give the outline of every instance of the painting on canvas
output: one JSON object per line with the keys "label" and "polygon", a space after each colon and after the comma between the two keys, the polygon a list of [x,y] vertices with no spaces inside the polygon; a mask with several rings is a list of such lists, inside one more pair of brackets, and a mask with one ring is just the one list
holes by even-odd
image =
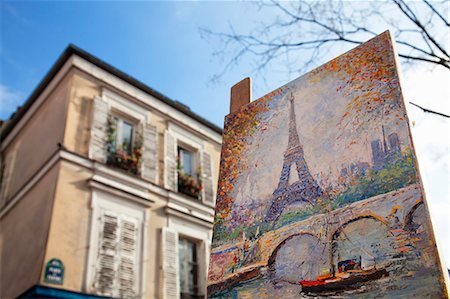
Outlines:
{"label": "painting on canvas", "polygon": [[208,298],[260,298],[383,297],[443,298],[447,296],[430,220],[417,168],[390,35],[386,32],[361,45],[227,116],[225,122],[216,212],[208,278]]}

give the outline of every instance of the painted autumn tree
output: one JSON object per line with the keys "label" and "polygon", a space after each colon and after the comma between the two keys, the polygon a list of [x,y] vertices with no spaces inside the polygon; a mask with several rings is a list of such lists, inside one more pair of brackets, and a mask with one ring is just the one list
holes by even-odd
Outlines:
{"label": "painted autumn tree", "polygon": [[402,97],[396,72],[395,61],[391,47],[390,38],[389,34],[385,32],[380,37],[370,40],[362,47],[358,47],[343,55],[327,63],[312,71],[308,78],[310,82],[315,83],[328,76],[334,77],[338,83],[336,87],[336,92],[342,96],[349,99],[345,112],[341,117],[337,125],[340,130],[341,136],[349,127],[353,132],[362,133],[366,130],[369,124],[379,125],[374,119],[388,118],[398,121],[403,121],[406,116],[401,112]]}
{"label": "painted autumn tree", "polygon": [[223,135],[223,146],[221,156],[221,161],[219,182],[218,189],[218,198],[216,206],[215,225],[215,235],[225,219],[229,216],[236,194],[234,187],[238,179],[248,168],[246,160],[241,158],[250,143],[251,145],[251,138],[256,132],[260,132],[266,129],[267,124],[264,118],[264,112],[269,111],[268,102],[274,97],[283,95],[284,90],[280,88],[249,104],[243,107],[236,114],[231,114],[226,117]]}
{"label": "painted autumn tree", "polygon": [[268,110],[265,101],[258,101],[244,107],[238,113],[227,116],[225,123],[223,135],[224,144],[221,155],[221,169],[219,181],[218,192],[219,199],[216,205],[216,221],[219,221],[227,217],[230,212],[230,208],[233,201],[232,194],[234,185],[241,171],[247,167],[245,161],[239,159],[246,146],[248,136],[251,136],[260,123],[260,113]]}

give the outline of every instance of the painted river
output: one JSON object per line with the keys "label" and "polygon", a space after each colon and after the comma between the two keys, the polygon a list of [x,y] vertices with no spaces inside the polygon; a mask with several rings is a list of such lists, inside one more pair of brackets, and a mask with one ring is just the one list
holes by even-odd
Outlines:
{"label": "painted river", "polygon": [[[278,283],[274,283],[267,279],[267,274],[253,280],[245,282],[225,291],[209,298],[220,299],[231,298],[235,299],[264,298],[273,299],[308,298],[401,298],[410,299],[412,294],[420,293],[425,298],[440,298],[440,290],[439,286],[434,284],[437,280],[438,272],[434,270],[428,270],[421,273],[415,273],[413,277],[407,274],[382,278],[371,282],[367,282],[363,285],[356,289],[339,292],[335,292],[328,294],[313,294],[309,295],[301,293],[301,286],[284,282]],[[435,289],[429,287],[435,285]]]}

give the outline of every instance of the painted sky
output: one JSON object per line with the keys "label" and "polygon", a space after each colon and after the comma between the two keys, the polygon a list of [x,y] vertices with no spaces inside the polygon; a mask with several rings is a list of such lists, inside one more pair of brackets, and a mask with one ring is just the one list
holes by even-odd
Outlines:
{"label": "painted sky", "polygon": [[[155,89],[190,106],[192,110],[221,126],[229,107],[229,87],[248,75],[253,77],[253,95],[255,99],[297,77],[297,73],[289,74],[281,61],[277,61],[262,77],[252,76],[253,62],[250,57],[226,72],[219,83],[211,83],[210,78],[221,70],[226,62],[213,55],[221,45],[220,41],[202,38],[199,28],[207,28],[217,31],[227,31],[232,24],[235,30],[245,32],[273,16],[270,12],[260,12],[252,3],[238,2],[146,2],[60,1],[0,1],[0,119],[6,119],[31,93],[67,45],[73,43],[129,74]],[[412,132],[439,244],[446,259],[450,264],[450,216],[449,163],[450,123],[448,119],[426,114],[412,106],[407,106],[411,120],[415,122]],[[403,66],[402,85],[406,100],[450,115],[450,72],[442,68],[432,68],[425,65]],[[348,50],[350,46],[334,47],[334,52],[327,54],[316,66]],[[448,30],[441,30],[442,34],[448,35]],[[380,32],[389,28],[380,28]]]}

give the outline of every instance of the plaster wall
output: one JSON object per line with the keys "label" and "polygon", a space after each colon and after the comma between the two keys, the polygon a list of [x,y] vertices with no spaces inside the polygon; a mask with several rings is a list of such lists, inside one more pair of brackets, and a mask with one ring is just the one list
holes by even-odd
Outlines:
{"label": "plaster wall", "polygon": [[70,74],[69,99],[66,128],[65,129],[64,144],[67,149],[71,151],[87,157],[89,152],[89,146],[91,126],[92,117],[93,101],[95,97],[100,95],[101,91],[98,83],[83,72],[73,68]]}
{"label": "plaster wall", "polygon": [[58,144],[63,142],[64,127],[66,116],[67,97],[69,77],[66,76],[55,88],[22,129],[4,151],[3,156],[6,161],[6,169],[12,169],[6,179],[7,181],[5,185],[3,204],[10,200],[58,149]]}
{"label": "plaster wall", "polygon": [[160,298],[160,283],[161,241],[161,228],[167,226],[167,216],[165,213],[164,208],[166,204],[166,200],[163,198],[155,196],[155,203],[152,205],[147,226],[147,261],[143,261],[146,265],[145,274],[146,278],[146,289],[145,298],[153,299],[156,298]]}
{"label": "plaster wall", "polygon": [[40,279],[41,284],[73,291],[81,291],[83,286],[84,272],[87,254],[89,248],[88,244],[90,221],[90,203],[91,193],[87,181],[92,175],[91,170],[85,168],[65,161],[60,161],[60,172],[56,186],[54,207],[52,215],[47,248],[45,255],[45,261],[41,268],[43,272],[45,268],[45,263],[54,258],[60,259],[65,266],[64,281],[63,285],[48,284],[44,282],[42,275]]}
{"label": "plaster wall", "polygon": [[0,298],[13,298],[17,297],[26,290],[39,282],[44,261],[44,256],[51,216],[55,189],[58,173],[59,165],[55,164],[29,192],[16,204],[14,208],[4,215],[0,222],[1,233],[0,238],[1,257],[0,294]]}

